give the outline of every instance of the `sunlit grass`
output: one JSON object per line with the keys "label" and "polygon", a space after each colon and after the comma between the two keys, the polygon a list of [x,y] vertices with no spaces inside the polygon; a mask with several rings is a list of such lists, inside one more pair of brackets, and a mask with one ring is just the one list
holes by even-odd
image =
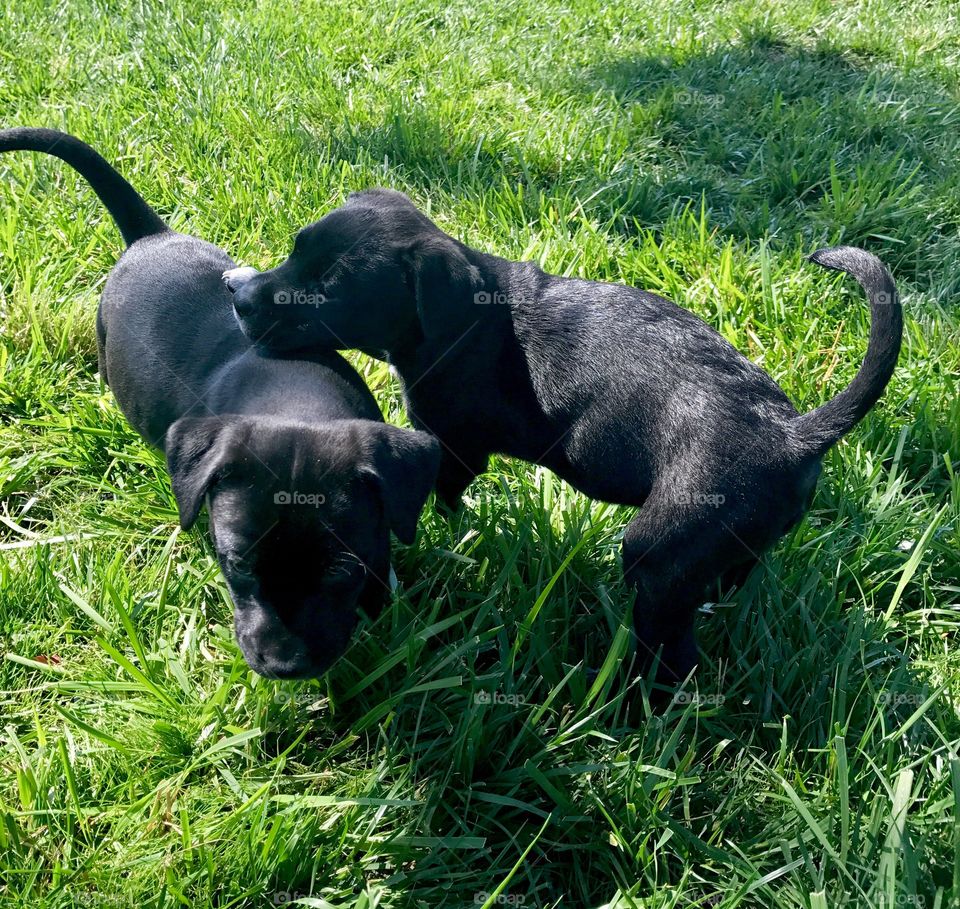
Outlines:
{"label": "sunlit grass", "polygon": [[[802,410],[814,407],[849,382],[864,355],[869,315],[857,287],[804,261],[818,244],[862,243],[889,262],[902,288],[907,320],[902,362],[881,404],[828,458],[812,512],[733,596],[704,608],[699,627],[704,656],[696,679],[661,715],[648,712],[639,689],[623,694],[616,668],[628,645],[618,543],[630,511],[588,501],[541,469],[500,459],[469,491],[464,512],[447,522],[427,508],[415,546],[394,548],[398,594],[326,679],[306,684],[270,683],[251,674],[233,643],[229,600],[203,529],[180,534],[162,458],[135,437],[97,377],[93,323],[98,291],[121,249],[118,233],[88,187],[59,161],[23,153],[0,159],[0,906],[372,906],[860,907],[947,909],[960,894],[960,660],[953,651],[960,586],[960,413],[958,13],[951,2],[636,2],[427,4],[245,3],[140,6],[15,0],[0,31],[0,124],[64,127],[100,148],[173,225],[224,246],[240,261],[266,267],[287,254],[293,231],[365,186],[405,189],[444,227],[472,245],[564,273],[641,285],[691,307],[776,378]],[[384,365],[354,356],[390,421],[404,422],[399,390]]]}

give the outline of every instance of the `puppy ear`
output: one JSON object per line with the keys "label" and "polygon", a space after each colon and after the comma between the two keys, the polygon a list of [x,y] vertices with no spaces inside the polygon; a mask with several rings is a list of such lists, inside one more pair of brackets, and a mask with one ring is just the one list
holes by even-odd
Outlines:
{"label": "puppy ear", "polygon": [[195,523],[206,495],[216,480],[227,459],[227,442],[230,426],[224,419],[217,417],[185,417],[176,421],[167,431],[164,447],[170,477],[175,498],[177,502],[181,527],[188,531]]}
{"label": "puppy ear", "polygon": [[410,544],[414,541],[418,517],[435,482],[440,462],[440,444],[431,434],[384,424],[376,429],[371,461],[364,471],[373,477],[379,488],[388,525],[402,543]]}
{"label": "puppy ear", "polygon": [[423,334],[428,340],[462,334],[479,320],[475,296],[481,288],[481,277],[478,269],[468,261],[461,245],[451,238],[439,232],[436,236],[432,235],[420,240],[405,252],[403,257],[416,302],[417,312]]}

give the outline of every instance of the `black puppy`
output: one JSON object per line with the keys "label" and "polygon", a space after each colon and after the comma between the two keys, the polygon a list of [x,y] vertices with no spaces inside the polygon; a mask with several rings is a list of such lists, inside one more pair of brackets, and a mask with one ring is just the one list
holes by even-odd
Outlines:
{"label": "black puppy", "polygon": [[[290,258],[274,270],[234,281],[234,306],[249,337],[275,350],[335,347],[385,350],[402,379],[413,425],[436,434],[444,448],[437,484],[438,498],[452,508],[493,452],[517,456],[546,466],[591,497],[642,508],[625,532],[623,551],[625,577],[638,588],[633,617],[642,662],[660,650],[664,681],[683,679],[697,662],[692,620],[707,587],[719,577],[741,579],[764,551],[799,521],[810,503],[823,455],[869,411],[890,379],[900,347],[903,320],[892,277],[876,257],[856,248],[823,249],[811,256],[814,263],[853,274],[869,295],[873,318],[864,364],[850,386],[824,406],[801,416],[777,384],[699,318],[657,295],[629,287],[548,275],[531,262],[516,263],[470,249],[441,231],[400,192],[375,190],[352,195],[344,206],[299,232]],[[302,299],[323,303],[318,306],[296,305]]]}
{"label": "black puppy", "polygon": [[262,357],[239,331],[221,275],[235,264],[225,252],[201,240],[171,231],[127,182],[93,149],[72,136],[46,129],[0,130],[0,151],[31,150],[58,156],[85,176],[116,222],[128,246],[105,285],[96,320],[100,371],[128,420],[148,443],[164,448],[183,528],[191,528],[206,497],[216,553],[234,601],[236,636],[250,668],[267,677],[308,677],[322,674],[345,650],[361,609],[374,616],[382,604],[389,571],[389,529],[405,542],[413,542],[418,515],[434,481],[441,453],[432,436],[387,425],[361,377],[335,352],[279,359]]}

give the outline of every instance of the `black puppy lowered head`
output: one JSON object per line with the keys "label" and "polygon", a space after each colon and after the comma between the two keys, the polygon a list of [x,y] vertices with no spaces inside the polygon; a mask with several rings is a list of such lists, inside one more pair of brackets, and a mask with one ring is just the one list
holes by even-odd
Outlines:
{"label": "black puppy lowered head", "polygon": [[347,648],[361,610],[375,618],[389,589],[389,535],[392,530],[402,542],[413,543],[419,511],[428,493],[439,458],[436,442],[427,435],[365,420],[347,420],[316,426],[262,417],[184,417],[172,425],[165,440],[166,457],[183,528],[191,528],[206,500],[211,538],[234,604],[235,635],[249,667],[270,678],[300,678],[321,676]]}

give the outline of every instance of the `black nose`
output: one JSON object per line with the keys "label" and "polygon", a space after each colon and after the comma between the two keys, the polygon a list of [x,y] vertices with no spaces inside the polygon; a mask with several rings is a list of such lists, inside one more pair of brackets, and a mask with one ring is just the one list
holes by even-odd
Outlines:
{"label": "black nose", "polygon": [[265,655],[258,655],[256,661],[248,662],[255,671],[266,678],[275,679],[300,679],[318,677],[322,674],[309,660],[303,659],[295,661],[282,660],[278,661],[270,658]]}
{"label": "black nose", "polygon": [[233,305],[237,315],[242,318],[251,314],[256,309],[255,296],[250,290],[247,285],[234,292],[233,299]]}
{"label": "black nose", "polygon": [[281,632],[274,638],[259,637],[241,632],[238,636],[238,642],[249,666],[259,674],[268,678],[281,679],[289,679],[315,677],[321,675],[328,666],[320,664],[299,639]]}

